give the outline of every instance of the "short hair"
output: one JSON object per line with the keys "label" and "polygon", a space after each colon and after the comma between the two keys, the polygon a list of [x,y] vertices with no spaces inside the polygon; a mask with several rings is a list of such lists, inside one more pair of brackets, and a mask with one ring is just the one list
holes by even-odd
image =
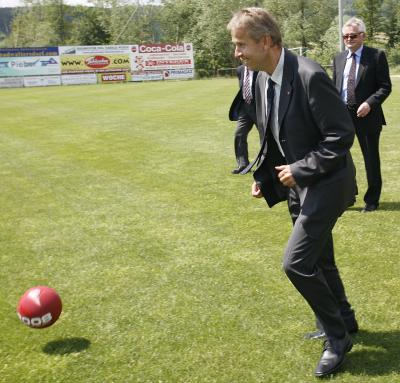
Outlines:
{"label": "short hair", "polygon": [[365,33],[366,31],[366,27],[364,22],[360,19],[356,17],[352,17],[343,25],[342,32],[344,31],[344,28],[349,27],[357,27],[359,32],[361,32]]}
{"label": "short hair", "polygon": [[282,46],[282,39],[280,30],[278,25],[274,18],[264,9],[256,7],[249,7],[240,10],[234,14],[227,26],[228,31],[239,28],[245,28],[252,39],[258,42],[264,35],[269,35],[274,45]]}

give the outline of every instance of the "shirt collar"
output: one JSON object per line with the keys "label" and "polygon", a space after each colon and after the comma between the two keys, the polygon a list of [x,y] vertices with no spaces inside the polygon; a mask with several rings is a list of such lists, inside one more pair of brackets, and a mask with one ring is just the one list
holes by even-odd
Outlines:
{"label": "shirt collar", "polygon": [[281,86],[282,82],[283,73],[284,61],[285,50],[283,49],[281,49],[281,54],[277,65],[274,71],[270,77],[268,74],[267,75],[267,80],[270,78],[274,81],[274,83],[280,86]]}
{"label": "shirt collar", "polygon": [[[354,52],[355,54],[358,58],[361,57],[362,52],[363,48],[363,44],[356,52]],[[351,58],[352,54],[353,53],[349,50],[348,49],[347,54],[346,58],[348,59]]]}

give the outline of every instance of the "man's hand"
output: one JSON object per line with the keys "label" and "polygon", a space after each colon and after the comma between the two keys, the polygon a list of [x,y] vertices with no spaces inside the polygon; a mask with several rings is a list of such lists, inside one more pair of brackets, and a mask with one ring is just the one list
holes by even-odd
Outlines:
{"label": "man's hand", "polygon": [[258,198],[262,198],[263,196],[261,190],[256,182],[253,182],[251,189],[251,193],[253,197]]}
{"label": "man's hand", "polygon": [[296,182],[291,172],[290,166],[288,165],[282,165],[280,166],[276,166],[275,168],[279,173],[278,172],[278,177],[280,181],[283,185],[288,187],[290,188],[296,185]]}
{"label": "man's hand", "polygon": [[367,116],[369,113],[371,109],[370,105],[367,102],[363,102],[359,107],[357,111],[357,117],[361,118]]}

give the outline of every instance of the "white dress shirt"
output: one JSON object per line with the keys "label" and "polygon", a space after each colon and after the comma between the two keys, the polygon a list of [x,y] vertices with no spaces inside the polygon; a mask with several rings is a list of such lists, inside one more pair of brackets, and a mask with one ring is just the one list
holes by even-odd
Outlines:
{"label": "white dress shirt", "polygon": [[279,137],[279,129],[280,129],[278,121],[279,103],[280,96],[282,83],[284,62],[284,50],[282,48],[280,58],[278,62],[277,66],[271,76],[267,72],[267,77],[266,81],[267,81],[265,89],[265,110],[268,110],[267,105],[267,101],[268,79],[271,78],[275,84],[274,88],[275,88],[274,102],[273,109],[273,121],[271,121],[271,128],[273,136],[277,144],[279,149],[284,157],[284,153],[280,144]]}
{"label": "white dress shirt", "polygon": [[[346,61],[347,59],[343,74],[343,81],[341,95],[342,100],[346,103],[347,103],[347,86],[349,74],[352,62],[352,52],[349,50],[347,54]],[[361,55],[362,53],[363,46],[362,46],[355,52],[356,58],[356,79],[358,73]]]}

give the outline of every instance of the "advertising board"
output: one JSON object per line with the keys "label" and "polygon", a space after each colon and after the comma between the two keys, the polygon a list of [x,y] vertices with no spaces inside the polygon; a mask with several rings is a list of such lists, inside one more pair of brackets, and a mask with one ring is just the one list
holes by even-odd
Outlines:
{"label": "advertising board", "polygon": [[16,77],[29,76],[52,75],[60,75],[60,62],[59,58],[58,47],[43,47],[41,48],[0,48],[0,77]]}
{"label": "advertising board", "polygon": [[[139,78],[147,79],[147,74],[154,74],[159,73],[160,79],[189,78],[194,78],[194,68],[193,47],[191,43],[179,43],[177,44],[142,44],[132,45],[130,54],[132,81],[140,81]],[[176,76],[172,74],[171,76],[165,75],[166,71],[174,71],[179,70],[182,72],[174,72]]]}

